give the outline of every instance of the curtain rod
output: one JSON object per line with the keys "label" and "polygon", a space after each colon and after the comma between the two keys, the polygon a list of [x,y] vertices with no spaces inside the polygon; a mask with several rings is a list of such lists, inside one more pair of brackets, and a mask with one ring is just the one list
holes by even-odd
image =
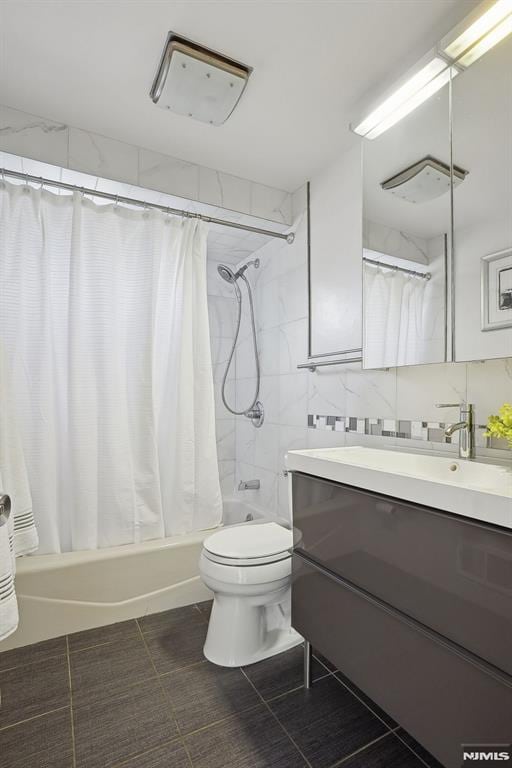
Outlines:
{"label": "curtain rod", "polygon": [[7,169],[0,169],[0,178],[10,177],[30,183],[59,188],[73,192],[79,191],[86,195],[107,199],[120,203],[138,206],[148,209],[156,209],[169,214],[202,220],[206,222],[286,240],[288,244],[294,243],[295,233],[282,233],[213,217],[198,213],[191,212],[120,195],[105,192],[63,182],[49,179]]}
{"label": "curtain rod", "polygon": [[363,261],[370,264],[386,268],[391,270],[403,272],[426,280],[431,280],[431,272],[424,273],[417,271],[394,265],[389,264],[385,262],[382,262],[365,257],[363,257]]}

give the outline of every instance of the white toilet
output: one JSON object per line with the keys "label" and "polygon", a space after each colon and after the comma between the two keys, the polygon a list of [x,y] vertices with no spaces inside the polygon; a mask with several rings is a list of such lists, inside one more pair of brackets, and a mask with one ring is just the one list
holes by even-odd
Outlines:
{"label": "white toilet", "polygon": [[290,626],[291,610],[291,561],[292,531],[274,522],[257,522],[226,527],[205,539],[200,560],[200,573],[204,582],[215,594],[204,652],[206,658],[217,665],[231,667],[251,664],[290,648],[302,642],[302,637]]}

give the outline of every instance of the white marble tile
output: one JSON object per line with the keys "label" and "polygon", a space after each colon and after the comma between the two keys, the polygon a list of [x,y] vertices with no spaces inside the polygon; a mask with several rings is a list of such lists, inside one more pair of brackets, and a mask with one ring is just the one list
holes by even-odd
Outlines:
{"label": "white marble tile", "polygon": [[139,155],[139,185],[195,200],[199,198],[199,166],[172,157],[140,148]]}
{"label": "white marble tile", "polygon": [[[232,347],[232,340],[225,338],[220,338],[212,337],[210,341],[212,360],[213,377],[215,382],[220,384],[223,378],[229,359],[230,352]],[[230,364],[227,376],[227,380],[233,380],[236,375],[236,364],[234,358]]]}
{"label": "white marble tile", "polygon": [[235,461],[236,455],[235,426],[235,418],[230,419],[221,419],[216,421],[216,431],[217,453],[219,461],[231,460]]}
{"label": "white marble tile", "polygon": [[291,194],[274,188],[259,184],[253,182],[251,190],[251,214],[266,219],[287,224],[291,224],[292,217],[291,204]]}
{"label": "white marble tile", "polygon": [[346,433],[323,429],[308,429],[307,435],[308,443],[307,448],[322,448],[341,447],[346,444]]}
{"label": "white marble tile", "polygon": [[237,462],[254,465],[255,445],[257,437],[257,431],[248,418],[239,415],[236,419],[235,431],[236,457]]}
{"label": "white marble tile", "polygon": [[466,400],[466,363],[447,363],[442,364],[405,367],[396,369],[397,387],[397,407],[396,414],[397,418],[442,422],[449,422],[457,420],[458,413],[457,408],[451,409],[437,409],[435,404],[446,403],[460,403]]}
{"label": "white marble tile", "polygon": [[216,170],[204,167],[199,167],[199,189],[198,198],[201,202],[215,205],[232,210],[249,214],[251,213],[251,182]]}
{"label": "white marble tile", "polygon": [[208,305],[210,332],[211,337],[233,339],[236,325],[237,309],[237,304],[236,299],[224,296],[208,295]]}
{"label": "white marble tile", "polygon": [[221,493],[223,498],[228,498],[232,496],[235,489],[235,473],[236,465],[234,460],[222,460],[218,462]]}
{"label": "white marble tile", "polygon": [[261,374],[267,376],[277,375],[280,371],[280,328],[273,328],[260,332],[258,340],[260,355]]}
{"label": "white marble tile", "polygon": [[280,463],[278,468],[282,470],[284,467],[284,461],[286,452],[290,450],[303,450],[308,448],[308,437],[309,431],[316,431],[303,426],[282,426],[280,430],[279,457]]}
{"label": "white marble tile", "polygon": [[262,427],[256,429],[252,427],[255,433],[254,448],[254,465],[274,472],[278,472],[280,468],[279,446],[280,448],[279,438],[280,426],[269,423],[264,423]]}
{"label": "white marble tile", "polygon": [[423,239],[392,228],[386,225],[366,220],[363,223],[363,241],[364,247],[372,250],[398,258],[415,261],[419,263],[429,264],[427,241]]}
{"label": "white marble tile", "polygon": [[236,385],[236,410],[238,411],[247,410],[251,405],[255,396],[257,380],[255,376],[244,378],[237,376]]}
{"label": "white marble tile", "polygon": [[281,275],[279,279],[279,319],[280,323],[286,323],[308,317],[308,310],[307,274],[301,265]]}
{"label": "white marble tile", "polygon": [[490,415],[497,414],[499,408],[505,403],[512,403],[512,358],[505,358],[467,364],[467,400],[475,405],[476,423],[485,425]]}
{"label": "white marble tile", "polygon": [[259,398],[263,404],[265,415],[265,423],[271,423],[276,424],[280,423],[280,391],[279,384],[280,376],[275,375],[261,377],[260,392]]}
{"label": "white marble tile", "polygon": [[245,480],[260,479],[260,489],[256,491],[251,490],[242,492],[243,494],[242,499],[254,504],[264,512],[264,516],[268,518],[276,514],[277,506],[278,482],[279,477],[277,473],[249,464],[237,462],[236,471],[236,482],[237,488],[240,481]]}
{"label": "white marble tile", "polygon": [[137,184],[138,172],[138,149],[134,146],[89,132],[70,127],[69,132],[69,167],[75,170],[105,177],[119,181]]}
{"label": "white marble tile", "polygon": [[344,367],[344,377],[346,392],[346,399],[345,404],[346,416],[388,418],[394,418],[396,405],[396,379],[395,368],[388,371],[364,371],[358,366],[348,366]]}
{"label": "white marble tile", "polygon": [[307,427],[308,401],[308,373],[304,371],[296,371],[296,373],[279,375],[279,423],[283,425],[295,427]]}
{"label": "white marble tile", "polygon": [[[232,414],[225,407],[222,400],[220,382],[216,382],[214,387],[215,407],[215,411],[216,419],[222,419],[231,418]],[[234,379],[226,382],[225,393],[227,401],[231,405],[235,404],[236,400],[236,384]]]}
{"label": "white marble tile", "polygon": [[279,289],[279,281],[276,279],[262,284],[258,284],[255,293],[255,311],[257,327],[259,331],[274,328],[280,324]]}
{"label": "white marble tile", "polygon": [[292,219],[294,223],[307,209],[307,185],[305,184],[297,190],[292,194]]}
{"label": "white marble tile", "polygon": [[293,373],[297,372],[297,365],[306,362],[307,346],[307,337],[308,331],[306,318],[281,325],[279,331],[279,373]]}
{"label": "white marble tile", "polygon": [[31,158],[60,166],[66,167],[68,158],[68,129],[67,125],[49,120],[0,105],[0,149],[6,152]]}
{"label": "white marble tile", "polygon": [[341,365],[331,367],[319,368],[313,373],[307,372],[308,382],[308,394],[307,413],[317,415],[335,415],[342,416],[353,415],[347,412],[346,397],[346,387],[345,374]]}

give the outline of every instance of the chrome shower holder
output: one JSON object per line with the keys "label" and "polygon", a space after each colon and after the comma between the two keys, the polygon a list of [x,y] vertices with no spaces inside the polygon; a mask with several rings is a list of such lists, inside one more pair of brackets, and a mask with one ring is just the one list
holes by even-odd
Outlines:
{"label": "chrome shower holder", "polygon": [[262,402],[258,400],[251,409],[247,411],[244,415],[251,420],[252,423],[255,428],[259,428],[263,425],[264,421],[264,408]]}

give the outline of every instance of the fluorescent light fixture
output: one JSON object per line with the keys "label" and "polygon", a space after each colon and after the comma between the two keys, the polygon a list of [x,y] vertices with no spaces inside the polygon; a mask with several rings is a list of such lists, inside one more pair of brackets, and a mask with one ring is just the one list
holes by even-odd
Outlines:
{"label": "fluorescent light fixture", "polygon": [[461,57],[457,62],[466,68],[477,60],[506,37],[512,33],[512,15],[509,15],[506,19],[497,26]]}
{"label": "fluorescent light fixture", "polygon": [[[443,50],[451,59],[456,59],[465,51],[476,43],[480,46],[485,42],[486,37],[489,33],[493,34],[497,32],[496,25],[499,25],[508,15],[512,13],[512,0],[497,0],[488,11],[481,16]],[[480,54],[480,56],[504,38],[510,32],[506,32],[489,44]],[[475,61],[478,56],[469,62]]]}
{"label": "fluorescent light fixture", "polygon": [[[446,61],[439,57],[435,57],[426,65],[395,91],[360,123],[354,129],[355,133],[370,138],[374,138],[397,122],[445,84],[449,79],[449,73],[447,79],[423,98],[408,108],[409,103],[423,93],[424,89],[432,84],[440,73],[448,71]],[[381,125],[385,126],[380,130]]]}

